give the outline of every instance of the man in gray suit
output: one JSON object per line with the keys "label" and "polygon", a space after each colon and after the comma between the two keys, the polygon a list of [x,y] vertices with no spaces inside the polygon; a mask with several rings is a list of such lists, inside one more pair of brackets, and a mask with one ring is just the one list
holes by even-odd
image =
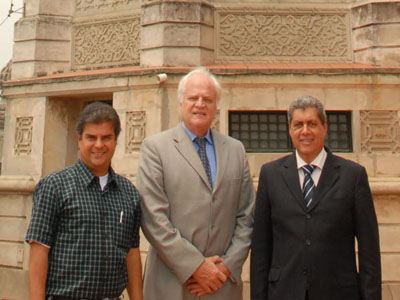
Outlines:
{"label": "man in gray suit", "polygon": [[238,300],[242,299],[241,271],[249,250],[253,219],[254,190],[243,145],[238,141],[209,129],[216,112],[221,89],[215,77],[204,68],[197,68],[181,79],[178,89],[181,121],[178,126],[145,139],[142,145],[137,180],[137,186],[142,199],[142,230],[151,244],[146,263],[144,282],[144,299],[149,300],[223,299]]}

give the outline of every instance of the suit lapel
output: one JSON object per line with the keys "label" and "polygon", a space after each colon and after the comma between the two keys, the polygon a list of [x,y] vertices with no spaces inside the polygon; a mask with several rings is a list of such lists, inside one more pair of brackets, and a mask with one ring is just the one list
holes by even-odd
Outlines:
{"label": "suit lapel", "polygon": [[327,151],[327,157],[323,168],[321,174],[316,191],[315,189],[313,199],[307,210],[311,210],[318,205],[320,201],[324,198],[325,195],[339,178],[339,174],[338,170],[340,167],[335,158],[329,150],[329,149],[325,148]]}
{"label": "suit lapel", "polygon": [[178,124],[174,131],[173,138],[177,150],[184,158],[193,168],[198,174],[202,180],[208,187],[211,191],[211,187],[208,180],[205,170],[198,154],[193,144],[188,135],[185,131],[181,124]]}
{"label": "suit lapel", "polygon": [[296,158],[295,154],[293,152],[293,154],[287,157],[283,164],[283,178],[288,188],[296,200],[301,206],[305,211],[306,207],[299,181],[299,177],[298,172]]}
{"label": "suit lapel", "polygon": [[227,163],[228,156],[228,152],[229,150],[225,148],[226,139],[222,137],[219,133],[213,130],[212,131],[212,135],[214,146],[214,152],[215,150],[217,168],[216,177],[214,187],[214,191],[217,190],[217,189],[221,182],[224,174]]}

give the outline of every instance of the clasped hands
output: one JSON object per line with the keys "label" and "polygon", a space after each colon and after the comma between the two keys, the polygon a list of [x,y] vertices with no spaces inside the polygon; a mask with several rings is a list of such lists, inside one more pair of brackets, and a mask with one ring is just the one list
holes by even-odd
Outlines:
{"label": "clasped hands", "polygon": [[204,260],[187,281],[187,288],[191,294],[197,294],[199,297],[203,295],[213,293],[222,287],[223,283],[225,283],[227,279],[231,274],[228,268],[224,264],[222,259],[218,256],[212,256],[204,259]]}

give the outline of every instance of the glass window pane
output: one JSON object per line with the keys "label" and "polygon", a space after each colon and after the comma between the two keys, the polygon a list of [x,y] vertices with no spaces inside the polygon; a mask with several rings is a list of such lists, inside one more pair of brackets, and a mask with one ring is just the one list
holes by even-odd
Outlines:
{"label": "glass window pane", "polygon": [[[229,135],[242,141],[245,147],[248,152],[288,152],[293,150],[288,130],[287,119],[287,112],[283,111],[235,111],[229,113]],[[325,143],[332,151],[347,152],[352,152],[352,146],[351,112],[335,111],[327,111],[328,127],[328,133],[325,139]]]}

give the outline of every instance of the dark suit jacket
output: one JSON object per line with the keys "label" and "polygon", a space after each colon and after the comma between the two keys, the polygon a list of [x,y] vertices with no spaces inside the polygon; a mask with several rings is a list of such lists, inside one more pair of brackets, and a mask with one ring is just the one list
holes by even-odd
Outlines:
{"label": "dark suit jacket", "polygon": [[[310,300],[381,300],[381,272],[378,227],[372,198],[365,169],[358,164],[334,155],[327,149],[328,155],[316,190],[311,205],[307,208],[304,201],[300,185],[295,154],[293,154],[264,165],[261,169],[256,201],[255,221],[251,249],[251,300],[304,300],[307,288]],[[357,269],[355,238],[357,239],[359,254],[359,273]]]}

